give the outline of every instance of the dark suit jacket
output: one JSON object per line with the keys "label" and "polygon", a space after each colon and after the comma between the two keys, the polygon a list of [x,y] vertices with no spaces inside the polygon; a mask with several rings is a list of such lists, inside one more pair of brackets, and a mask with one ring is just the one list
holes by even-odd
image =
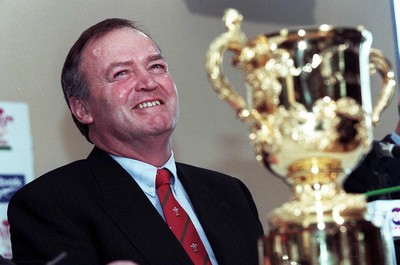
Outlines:
{"label": "dark suit jacket", "polygon": [[[16,193],[10,201],[8,213],[14,261],[18,264],[43,264],[66,250],[68,256],[60,264],[103,264],[115,260],[132,260],[141,265],[179,265],[192,264],[186,253],[156,210],[130,175],[106,153],[95,147],[87,159],[74,162],[50,172],[28,184]],[[219,263],[230,265],[241,264],[246,265],[257,264],[257,240],[263,233],[255,205],[248,189],[239,180],[220,173],[183,164],[177,163],[177,172],[189,196]]]}
{"label": "dark suit jacket", "polygon": [[[378,155],[375,150],[372,149],[361,164],[353,171],[344,183],[344,188],[347,192],[358,193],[363,193],[368,191],[400,185],[400,161],[398,158],[384,157]],[[370,198],[369,201],[380,199],[400,199],[400,192],[398,192]],[[387,135],[380,141],[395,144],[391,138],[391,135]]]}
{"label": "dark suit jacket", "polygon": [[[375,150],[372,149],[361,164],[353,171],[344,183],[344,187],[345,191],[353,193],[362,193],[383,188],[391,187],[400,185],[400,161],[398,158],[384,157],[377,155]],[[400,192],[393,193],[376,196],[368,198],[368,201],[383,200],[400,199]],[[398,239],[394,241],[396,259],[398,264],[400,264],[400,240]],[[381,141],[395,144],[391,138],[390,134],[385,136]]]}

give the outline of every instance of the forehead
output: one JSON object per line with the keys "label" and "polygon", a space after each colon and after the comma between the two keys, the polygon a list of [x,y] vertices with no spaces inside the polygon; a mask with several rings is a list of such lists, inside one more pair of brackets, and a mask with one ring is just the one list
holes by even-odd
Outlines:
{"label": "forehead", "polygon": [[103,36],[92,41],[88,43],[83,52],[83,58],[88,57],[105,57],[123,53],[130,52],[146,53],[146,51],[151,52],[155,52],[160,53],[158,46],[154,43],[152,39],[142,32],[138,30],[131,28],[125,27],[110,31]]}

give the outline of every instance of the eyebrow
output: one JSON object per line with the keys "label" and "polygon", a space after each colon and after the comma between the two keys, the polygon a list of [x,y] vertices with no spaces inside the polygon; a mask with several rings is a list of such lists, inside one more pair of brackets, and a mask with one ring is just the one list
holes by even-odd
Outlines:
{"label": "eyebrow", "polygon": [[149,62],[159,60],[163,60],[164,58],[161,53],[160,53],[153,55],[149,56],[147,61]]}

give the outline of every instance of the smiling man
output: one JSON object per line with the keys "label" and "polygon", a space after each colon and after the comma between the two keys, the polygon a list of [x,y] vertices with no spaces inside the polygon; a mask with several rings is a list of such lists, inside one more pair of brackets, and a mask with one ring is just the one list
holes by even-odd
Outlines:
{"label": "smiling man", "polygon": [[14,262],[18,264],[44,264],[61,253],[66,253],[66,257],[57,264],[104,264],[114,261],[127,261],[143,265],[225,264],[257,264],[257,239],[264,233],[250,191],[238,179],[210,170],[175,162],[172,149],[172,134],[177,124],[179,111],[176,87],[160,50],[150,37],[130,21],[122,19],[107,19],[85,30],[71,49],[66,59],[62,73],[62,85],[65,97],[77,127],[94,147],[88,158],[76,161],[47,173],[24,187],[14,195],[9,205],[9,218]]}

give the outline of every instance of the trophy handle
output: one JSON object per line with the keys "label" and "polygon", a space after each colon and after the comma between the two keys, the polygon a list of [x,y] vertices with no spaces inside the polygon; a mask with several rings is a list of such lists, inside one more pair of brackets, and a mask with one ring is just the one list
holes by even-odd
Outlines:
{"label": "trophy handle", "polygon": [[396,85],[395,76],[389,61],[380,50],[371,48],[370,55],[369,57],[370,61],[370,71],[373,75],[377,70],[382,78],[383,85],[382,86],[382,90],[379,98],[373,110],[372,115],[372,122],[374,126],[379,122],[379,117],[382,112],[389,104],[393,97]]}
{"label": "trophy handle", "polygon": [[227,50],[233,51],[235,54],[239,54],[241,50],[245,47],[247,40],[246,36],[240,31],[240,25],[244,17],[235,9],[227,9],[224,13],[223,19],[227,32],[223,33],[214,40],[210,45],[206,55],[206,69],[208,77],[219,97],[229,103],[232,108],[236,110],[240,119],[247,120],[251,114],[247,107],[246,101],[241,97],[231,85],[227,77],[224,75],[222,67],[223,59],[224,55]]}

